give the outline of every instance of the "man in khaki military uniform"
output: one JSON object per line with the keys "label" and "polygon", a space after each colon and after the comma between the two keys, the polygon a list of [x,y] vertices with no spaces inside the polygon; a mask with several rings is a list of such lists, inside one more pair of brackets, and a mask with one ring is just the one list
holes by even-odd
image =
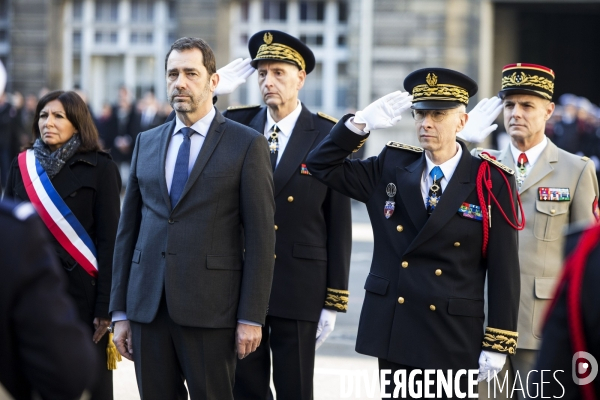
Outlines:
{"label": "man in khaki military uniform", "polygon": [[[521,290],[518,323],[518,350],[514,356],[509,358],[497,380],[502,383],[508,371],[508,394],[505,386],[501,394],[497,386],[496,391],[490,386],[490,398],[509,398],[517,370],[520,381],[516,383],[516,388],[527,388],[527,374],[533,367],[541,341],[542,324],[546,308],[550,302],[563,264],[564,232],[567,225],[574,223],[594,223],[598,209],[598,186],[594,164],[589,158],[575,155],[560,149],[545,136],[545,123],[552,115],[555,106],[552,100],[554,84],[554,71],[543,66],[519,63],[503,67],[502,88],[498,96],[502,99],[505,126],[511,137],[510,145],[501,151],[484,150],[478,147],[474,152],[485,151],[496,157],[498,161],[515,170],[517,184],[526,219],[525,229],[519,232],[519,259],[521,271]],[[479,390],[480,398],[486,398],[488,394],[487,384],[483,383]],[[515,398],[517,393],[523,398],[522,391],[515,391]],[[471,128],[484,128],[475,124]]]}

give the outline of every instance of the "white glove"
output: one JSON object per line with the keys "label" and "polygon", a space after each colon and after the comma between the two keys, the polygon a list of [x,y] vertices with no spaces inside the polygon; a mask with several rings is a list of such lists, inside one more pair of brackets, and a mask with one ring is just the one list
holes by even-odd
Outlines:
{"label": "white glove", "polygon": [[484,98],[468,113],[468,120],[462,131],[460,131],[456,136],[472,143],[480,143],[492,132],[499,126],[496,124],[491,125],[496,119],[502,110],[503,109],[502,100],[496,96],[490,99]]}
{"label": "white glove", "polygon": [[334,329],[337,313],[337,312],[332,310],[326,309],[322,309],[317,328],[316,337],[316,349],[318,349],[325,341]]}
{"label": "white glove", "polygon": [[406,92],[396,91],[380,98],[369,105],[363,111],[357,111],[353,121],[358,124],[366,124],[364,131],[368,133],[372,130],[393,127],[401,118],[400,114],[411,107],[412,103],[412,97]]}
{"label": "white glove", "polygon": [[[479,369],[478,382],[485,380],[489,381],[494,378],[496,374],[500,373],[505,363],[506,359],[506,354],[504,354],[483,350],[482,351],[479,358]],[[487,376],[489,371],[489,377]]]}
{"label": "white glove", "polygon": [[250,58],[242,59],[240,58],[235,60],[223,67],[217,70],[220,80],[214,92],[214,96],[231,94],[237,87],[246,82],[246,79],[256,70],[250,64],[251,60]]}

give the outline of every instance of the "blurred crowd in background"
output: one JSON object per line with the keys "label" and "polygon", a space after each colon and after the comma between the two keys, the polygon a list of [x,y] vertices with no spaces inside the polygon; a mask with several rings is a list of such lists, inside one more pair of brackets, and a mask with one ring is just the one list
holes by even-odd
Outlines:
{"label": "blurred crowd in background", "polygon": [[[108,102],[104,104],[100,113],[95,113],[90,109],[99,133],[101,143],[106,150],[110,150],[112,157],[119,166],[125,185],[135,139],[138,133],[155,127],[163,123],[172,110],[170,104],[159,102],[152,91],[145,92],[141,98],[136,99],[126,87],[121,87],[117,99],[112,103]],[[4,93],[0,98],[0,175],[2,187],[5,187],[8,171],[11,163],[24,146],[30,143],[32,139],[32,123],[38,99],[50,91],[44,87],[38,94],[29,94],[25,96],[18,92],[10,93]],[[76,88],[74,90],[86,101],[86,94]]]}
{"label": "blurred crowd in background", "polygon": [[[170,104],[159,102],[152,91],[145,92],[141,98],[136,99],[126,87],[120,87],[118,98],[112,103],[105,103],[100,113],[92,113],[102,144],[106,150],[110,150],[112,157],[119,166],[125,187],[127,181],[129,165],[136,135],[140,132],[153,128],[163,123],[172,110]],[[590,157],[596,165],[596,171],[600,180],[600,107],[592,103],[588,99],[572,94],[563,94],[556,102],[556,110],[547,123],[546,134],[557,146],[569,152]],[[20,93],[6,93],[0,97],[0,175],[3,187],[6,182],[6,177],[10,164],[22,147],[31,141],[33,115],[39,98],[49,91],[43,88],[37,95],[31,94],[24,96]],[[492,136],[491,147],[496,149],[505,148],[510,139],[500,120],[499,127]],[[86,101],[86,94],[75,88],[82,98]]]}

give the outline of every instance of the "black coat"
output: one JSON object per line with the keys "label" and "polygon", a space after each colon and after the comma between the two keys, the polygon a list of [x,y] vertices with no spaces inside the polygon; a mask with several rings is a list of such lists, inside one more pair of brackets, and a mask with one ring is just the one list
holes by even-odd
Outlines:
{"label": "black coat", "polygon": [[33,391],[45,399],[77,399],[85,388],[89,388],[95,377],[99,368],[89,330],[77,319],[75,306],[66,293],[66,280],[57,262],[44,227],[30,205],[17,205],[4,201],[0,206],[0,321],[0,384],[17,400],[34,398]]}
{"label": "black coat", "polygon": [[[542,342],[534,371],[546,370],[544,376],[534,373],[528,382],[531,395],[535,395],[535,389],[539,391],[543,381],[544,396],[565,399],[582,399],[582,386],[576,385],[571,375],[575,372],[579,378],[584,378],[589,375],[577,373],[577,367],[583,362],[588,362],[592,371],[598,373],[598,363],[600,359],[600,295],[600,240],[591,246],[591,250],[583,265],[577,267],[584,269],[581,284],[572,286],[570,280],[564,281],[565,285],[559,284],[554,303],[542,332]],[[576,365],[573,359],[575,352],[571,330],[573,326],[573,315],[576,311],[581,316],[582,328],[586,346],[585,351],[591,354],[596,360],[595,366],[590,362],[589,357],[578,358]],[[567,297],[572,295],[579,297],[580,301],[580,308],[576,310],[567,305]],[[582,231],[570,234],[567,240],[567,246],[578,242],[582,238]],[[600,378],[596,377],[592,383],[597,399],[600,394]],[[600,226],[596,225],[583,233],[599,236]],[[580,254],[586,246],[580,244],[571,255]]]}
{"label": "black coat", "polygon": [[[322,308],[326,308],[346,312],[351,246],[351,210],[350,199],[329,188],[310,175],[300,173],[308,154],[329,132],[334,124],[331,120],[312,113],[303,105],[300,115],[273,176],[275,201],[276,259],[268,313],[272,316],[318,322]],[[267,107],[250,107],[225,111],[224,116],[248,126],[262,133],[266,122]]]}
{"label": "black coat", "polygon": [[[507,353],[514,352],[516,344],[499,338],[498,332],[488,332],[484,346],[484,281],[488,274],[489,328],[501,329],[511,340],[516,334],[520,287],[517,251],[517,232],[506,223],[496,207],[492,207],[493,225],[490,231],[487,259],[482,257],[482,221],[462,217],[458,212],[463,203],[479,205],[476,189],[477,169],[483,161],[470,155],[464,145],[461,159],[433,214],[428,219],[420,188],[421,175],[426,165],[424,152],[420,148],[406,149],[395,148],[391,143],[377,156],[362,161],[345,159],[349,153],[361,146],[367,137],[353,133],[345,125],[346,115],[308,157],[308,167],[314,176],[333,188],[366,204],[374,231],[374,251],[371,269],[365,284],[366,293],[359,324],[356,348],[358,352],[417,368],[454,369],[477,369],[479,356],[482,349]],[[493,192],[505,210],[510,211],[512,202],[501,172],[492,167]],[[389,220],[384,217],[384,207],[388,197],[385,187],[390,183],[396,184],[395,211]],[[514,177],[508,176],[515,194]]]}
{"label": "black coat", "polygon": [[[91,326],[94,317],[109,318],[108,308],[110,297],[112,274],[112,261],[117,228],[120,212],[120,200],[121,180],[117,167],[108,154],[101,152],[76,153],[51,181],[54,187],[89,235],[97,249],[98,271],[98,278],[94,279],[80,267],[52,235],[52,242],[69,281],[68,290],[77,304],[81,319]],[[20,172],[17,159],[11,164],[5,198],[13,198],[18,201],[29,201]]]}

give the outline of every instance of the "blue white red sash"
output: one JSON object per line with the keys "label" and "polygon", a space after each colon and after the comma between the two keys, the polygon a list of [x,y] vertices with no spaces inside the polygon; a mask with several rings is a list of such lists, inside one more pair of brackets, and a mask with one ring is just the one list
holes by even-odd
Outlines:
{"label": "blue white red sash", "polygon": [[34,151],[30,149],[19,154],[18,161],[24,185],[31,202],[45,224],[59,243],[84,269],[90,275],[96,279],[98,273],[98,265],[96,257],[97,251],[90,237],[80,223],[53,186],[46,172],[34,155]]}

